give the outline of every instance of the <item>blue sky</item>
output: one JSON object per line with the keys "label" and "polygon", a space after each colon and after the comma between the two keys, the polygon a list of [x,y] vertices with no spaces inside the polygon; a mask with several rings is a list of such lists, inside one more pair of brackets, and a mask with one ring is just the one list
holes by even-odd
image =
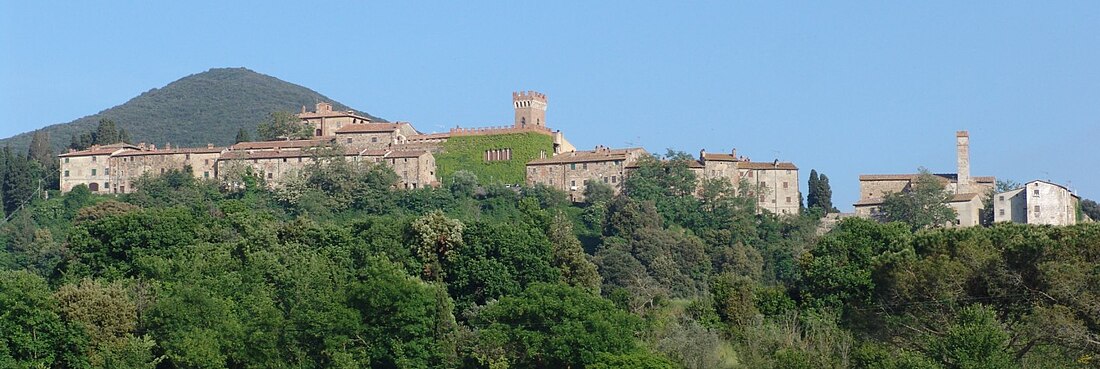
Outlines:
{"label": "blue sky", "polygon": [[549,95],[548,121],[579,147],[636,145],[662,153],[667,147],[696,154],[701,147],[716,153],[733,148],[757,161],[790,160],[801,168],[802,188],[811,168],[829,175],[838,207],[846,211],[857,198],[859,173],[909,173],[921,165],[937,172],[954,172],[954,131],[970,130],[972,173],[1019,181],[1046,179],[1071,186],[1086,198],[1100,198],[1100,165],[1095,144],[1100,140],[1100,2],[669,2],[345,2],[287,3],[268,1],[105,2],[1,1],[0,9],[0,137],[67,121],[120,104],[142,92],[214,67],[245,67],[314,89],[355,108],[390,119],[409,121],[425,132],[449,127],[511,124],[511,91],[534,89]]}

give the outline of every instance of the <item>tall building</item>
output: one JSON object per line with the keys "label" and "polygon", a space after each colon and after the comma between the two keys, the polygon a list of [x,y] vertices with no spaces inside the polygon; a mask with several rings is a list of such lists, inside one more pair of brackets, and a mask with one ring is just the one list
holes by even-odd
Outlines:
{"label": "tall building", "polygon": [[[933,176],[943,184],[946,191],[952,195],[947,204],[959,215],[954,224],[958,226],[972,226],[980,224],[980,211],[983,207],[982,197],[994,190],[995,178],[991,176],[972,177],[970,173],[970,165],[969,148],[970,138],[967,131],[957,131],[956,136],[957,173],[933,174]],[[856,215],[878,219],[882,218],[881,206],[886,195],[891,193],[911,191],[913,183],[920,174],[913,173],[909,174],[876,174],[860,175],[860,200],[854,204]]]}
{"label": "tall building", "polygon": [[1081,216],[1079,210],[1080,198],[1066,187],[1050,182],[1039,180],[1034,180],[1027,183],[1021,188],[999,193],[994,196],[994,222],[1010,222],[1028,224],[1063,225],[1071,225],[1076,224]]}

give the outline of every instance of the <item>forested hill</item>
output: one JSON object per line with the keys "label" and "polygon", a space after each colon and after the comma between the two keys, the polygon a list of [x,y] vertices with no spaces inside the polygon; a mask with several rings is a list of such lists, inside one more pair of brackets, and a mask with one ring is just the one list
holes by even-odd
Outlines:
{"label": "forested hill", "polygon": [[[122,104],[70,122],[52,125],[45,128],[49,134],[54,151],[59,152],[69,144],[71,136],[94,130],[100,119],[109,119],[130,133],[132,141],[183,146],[200,146],[209,143],[220,145],[231,144],[239,129],[244,128],[250,131],[268,114],[274,111],[299,111],[303,105],[311,108],[318,101],[331,102],[337,110],[351,110],[346,106],[310,89],[244,68],[217,68],[184,77],[161,88],[154,88]],[[25,151],[31,140],[31,131],[0,140],[0,146],[10,146],[19,153]]]}

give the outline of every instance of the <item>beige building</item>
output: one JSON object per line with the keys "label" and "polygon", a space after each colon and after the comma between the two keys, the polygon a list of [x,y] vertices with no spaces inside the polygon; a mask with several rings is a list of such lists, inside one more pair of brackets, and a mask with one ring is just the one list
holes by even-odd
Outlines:
{"label": "beige building", "polygon": [[420,134],[411,124],[403,122],[396,123],[374,123],[346,125],[335,131],[335,142],[347,147],[366,149],[379,149],[388,147],[392,145],[400,145],[407,144],[410,137],[414,137]]}
{"label": "beige building", "polygon": [[304,106],[298,116],[302,120],[311,125],[315,136],[321,136],[325,137],[335,135],[336,131],[346,126],[354,124],[362,124],[371,123],[371,119],[357,114],[353,111],[333,111],[331,103],[320,102],[315,105],[315,111],[311,112],[307,112]]}
{"label": "beige building", "polygon": [[1010,222],[1028,224],[1063,225],[1072,225],[1077,223],[1080,198],[1066,187],[1046,181],[1034,180],[1017,189],[996,194],[994,198],[994,222]]}
{"label": "beige building", "polygon": [[138,146],[123,143],[100,146],[96,145],[88,149],[79,151],[72,151],[59,155],[60,180],[59,187],[63,193],[70,191],[77,185],[85,185],[94,193],[111,193],[112,186],[111,179],[111,166],[110,159],[112,155],[130,150],[138,150]]}
{"label": "beige building", "polygon": [[262,178],[271,186],[277,186],[298,175],[302,169],[332,152],[322,151],[328,149],[337,150],[347,160],[358,163],[378,163],[388,166],[395,171],[399,179],[398,188],[412,189],[438,185],[435,175],[435,160],[431,152],[424,150],[358,149],[329,146],[302,147],[286,149],[277,146],[270,148],[256,148],[248,150],[225,151],[216,161],[216,171],[220,176],[230,176],[249,168],[251,173]]}
{"label": "beige building", "polygon": [[111,193],[129,193],[135,190],[133,183],[144,174],[160,175],[170,170],[182,170],[189,167],[194,178],[212,180],[216,178],[215,165],[217,160],[225,148],[209,145],[204,148],[173,148],[158,149],[141,144],[136,150],[126,150],[114,153],[109,159],[111,170]]}
{"label": "beige building", "polygon": [[528,185],[542,184],[568,193],[571,200],[577,202],[584,201],[584,192],[587,186],[587,181],[596,181],[608,184],[618,193],[621,189],[626,167],[632,165],[641,157],[648,154],[644,149],[636,148],[613,149],[598,145],[594,150],[565,152],[552,157],[533,160],[526,164],[526,181]]}
{"label": "beige building", "polygon": [[724,179],[730,181],[734,187],[740,189],[742,185],[748,185],[745,194],[757,199],[757,208],[761,211],[766,210],[776,214],[800,214],[800,200],[798,168],[792,163],[775,160],[771,162],[753,162],[747,158],[737,156],[735,149],[728,153],[711,153],[701,150],[698,161],[690,164],[701,184],[704,179]]}
{"label": "beige building", "polygon": [[[946,192],[952,195],[947,204],[959,214],[954,225],[961,226],[972,226],[980,224],[979,213],[984,206],[980,198],[994,190],[995,178],[991,176],[971,177],[970,172],[969,147],[969,135],[967,131],[958,131],[956,135],[957,173],[933,174],[944,186]],[[881,220],[882,214],[881,206],[886,195],[892,193],[910,191],[914,182],[920,174],[872,174],[868,175],[860,175],[860,199],[854,205],[856,215]]]}

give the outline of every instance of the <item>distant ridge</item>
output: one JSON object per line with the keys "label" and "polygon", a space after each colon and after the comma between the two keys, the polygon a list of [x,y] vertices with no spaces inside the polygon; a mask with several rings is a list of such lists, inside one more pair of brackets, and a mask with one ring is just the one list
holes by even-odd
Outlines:
{"label": "distant ridge", "polygon": [[[299,112],[303,105],[312,110],[315,103],[322,101],[330,102],[336,110],[353,110],[346,106],[310,89],[244,68],[217,68],[181,78],[161,88],[154,88],[122,104],[67,123],[56,124],[43,128],[49,133],[54,152],[61,153],[68,146],[71,137],[94,129],[101,118],[111,119],[120,127],[128,131],[134,143],[145,142],[161,145],[169,142],[174,146],[204,146],[209,143],[220,145],[231,144],[240,128],[246,128],[254,138],[256,125],[273,111]],[[0,146],[10,146],[17,152],[23,152],[29,146],[32,134],[27,132],[0,140]],[[364,112],[358,112],[362,115],[385,121]]]}

